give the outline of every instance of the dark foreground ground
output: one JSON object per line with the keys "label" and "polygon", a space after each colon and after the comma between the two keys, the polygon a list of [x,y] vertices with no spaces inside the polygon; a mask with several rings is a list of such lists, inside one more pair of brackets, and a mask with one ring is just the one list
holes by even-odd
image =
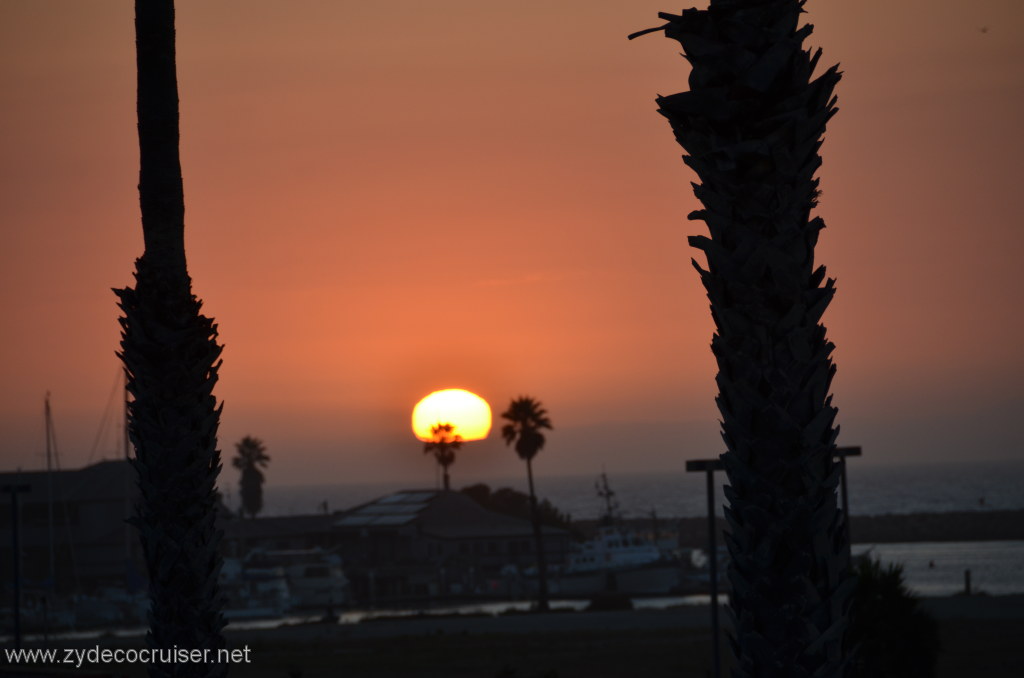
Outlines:
{"label": "dark foreground ground", "polygon": [[[577,613],[373,621],[355,625],[315,625],[256,631],[239,631],[229,634],[229,648],[248,649],[249,663],[234,664],[228,675],[244,678],[329,678],[344,677],[389,678],[628,678],[642,677],[704,678],[710,674],[710,636],[707,607],[681,610]],[[930,599],[925,604],[939,620],[944,649],[939,662],[939,678],[1020,678],[1024,671],[1024,596]],[[0,677],[56,675],[86,678],[105,676],[144,677],[142,665],[92,666],[55,673],[52,666],[43,674],[0,664]],[[101,639],[104,647],[142,647],[141,639]],[[96,640],[50,642],[50,647],[94,647]]]}

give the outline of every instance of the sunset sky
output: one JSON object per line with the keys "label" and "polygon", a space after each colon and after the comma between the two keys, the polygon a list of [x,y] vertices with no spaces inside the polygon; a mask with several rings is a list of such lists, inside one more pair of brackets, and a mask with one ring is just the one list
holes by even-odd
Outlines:
{"label": "sunset sky", "polygon": [[[688,70],[676,43],[654,34],[629,43],[626,34],[660,24],[656,12],[683,9],[660,0],[399,0],[359,3],[340,0],[178,0],[178,59],[187,249],[194,290],[219,325],[225,360],[216,394],[225,402],[220,445],[227,455],[244,434],[264,439],[271,457],[267,482],[434,481],[434,467],[409,429],[412,406],[430,391],[456,387],[479,393],[500,413],[513,396],[531,395],[545,404],[555,428],[534,467],[539,474],[682,470],[685,460],[720,453],[709,311],[685,238],[704,229],[684,216],[697,207],[681,152],[653,98],[685,89]],[[823,319],[836,348],[840,444],[863,446],[863,463],[1022,458],[1024,187],[1024,1],[870,0],[855,3],[810,0],[808,17],[825,64],[841,62],[840,109],[825,137],[820,214],[827,220],[816,257],[838,281],[838,296]],[[62,467],[117,456],[114,436],[96,436],[118,369],[118,309],[111,288],[128,285],[142,242],[138,203],[133,8],[129,0],[0,0],[0,299],[4,318],[0,359],[0,469],[43,467],[43,395],[51,391]],[[494,431],[489,440],[465,446],[451,471],[454,486],[522,472],[522,464]]]}

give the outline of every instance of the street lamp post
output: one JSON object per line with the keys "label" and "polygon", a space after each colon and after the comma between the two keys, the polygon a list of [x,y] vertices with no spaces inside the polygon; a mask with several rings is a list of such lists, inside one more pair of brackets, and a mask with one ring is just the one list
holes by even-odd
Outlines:
{"label": "street lamp post", "polygon": [[2,486],[0,490],[7,492],[11,495],[12,543],[13,571],[13,627],[14,649],[19,650],[21,646],[20,619],[20,547],[19,518],[18,511],[19,507],[18,494],[30,491],[30,486],[26,484],[7,484]]}
{"label": "street lamp post", "polygon": [[714,490],[714,472],[723,468],[720,459],[702,459],[686,461],[686,472],[695,472],[704,471],[706,475],[708,514],[709,552],[709,577],[711,600],[712,646],[713,669],[715,678],[720,678],[720,665],[718,609],[716,525]]}

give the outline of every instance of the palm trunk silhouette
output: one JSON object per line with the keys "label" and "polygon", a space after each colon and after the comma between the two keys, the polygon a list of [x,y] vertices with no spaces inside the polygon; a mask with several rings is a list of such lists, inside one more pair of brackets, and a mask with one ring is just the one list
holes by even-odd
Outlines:
{"label": "palm trunk silhouette", "polygon": [[734,619],[734,677],[842,676],[842,644],[852,583],[846,549],[846,523],[835,502],[839,471],[832,460],[838,431],[829,389],[835,369],[831,357],[833,347],[819,321],[834,292],[834,283],[814,261],[814,248],[824,221],[809,216],[817,201],[820,140],[827,122],[836,111],[833,90],[840,77],[836,66],[811,79],[821,51],[812,54],[801,47],[812,26],[798,26],[804,0],[711,0],[709,10],[686,10],[680,15],[663,14],[665,36],[680,42],[692,68],[688,91],[656,99],[701,183],[693,188],[704,207],[688,216],[705,222],[711,235],[690,238],[690,245],[706,253],[707,269],[694,262],[707,291],[716,328],[711,347],[718,364],[719,407],[727,451],[722,458],[728,476],[727,499],[730,601]]}
{"label": "palm trunk silhouette", "polygon": [[535,546],[537,553],[538,579],[538,610],[546,612],[549,608],[549,597],[547,579],[546,557],[544,546],[540,513],[534,487],[532,468],[532,459],[526,459],[527,468],[531,515]]}
{"label": "palm trunk silhouette", "polygon": [[501,415],[507,422],[502,429],[502,435],[507,445],[514,445],[517,455],[526,462],[529,488],[531,519],[537,556],[538,578],[538,592],[537,609],[541,611],[549,610],[546,561],[540,513],[535,491],[532,469],[532,460],[544,446],[546,439],[542,432],[543,429],[552,430],[552,425],[546,411],[539,401],[527,396],[521,396],[511,400],[508,409]]}
{"label": "palm trunk silhouette", "polygon": [[439,423],[431,427],[432,439],[424,443],[424,454],[433,454],[443,474],[443,489],[448,492],[450,488],[449,466],[454,463],[456,451],[461,448],[462,440],[461,436],[454,433],[455,427],[449,423]]}
{"label": "palm trunk silhouette", "polygon": [[[123,314],[121,352],[132,400],[129,407],[129,435],[136,451],[132,462],[137,473],[140,498],[131,522],[138,527],[149,578],[150,608],[147,644],[157,650],[190,649],[215,650],[225,647],[221,598],[217,585],[220,534],[216,529],[216,481],[221,465],[216,439],[220,410],[212,393],[220,363],[214,321],[200,314],[201,302],[192,294],[184,247],[184,201],[179,157],[178,104],[175,59],[174,5],[172,0],[135,0],[138,83],[137,113],[140,154],[139,188],[145,249],[136,263],[135,286],[115,291]],[[155,678],[225,676],[225,664],[150,663],[149,675]]]}

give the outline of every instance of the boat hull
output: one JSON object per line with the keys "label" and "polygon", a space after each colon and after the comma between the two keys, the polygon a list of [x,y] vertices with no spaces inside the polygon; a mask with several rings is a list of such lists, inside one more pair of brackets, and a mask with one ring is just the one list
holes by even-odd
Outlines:
{"label": "boat hull", "polygon": [[680,565],[675,563],[666,563],[608,570],[555,574],[549,577],[548,583],[550,594],[568,597],[584,597],[606,592],[616,592],[628,595],[665,595],[679,592],[683,587],[684,582],[683,571]]}

